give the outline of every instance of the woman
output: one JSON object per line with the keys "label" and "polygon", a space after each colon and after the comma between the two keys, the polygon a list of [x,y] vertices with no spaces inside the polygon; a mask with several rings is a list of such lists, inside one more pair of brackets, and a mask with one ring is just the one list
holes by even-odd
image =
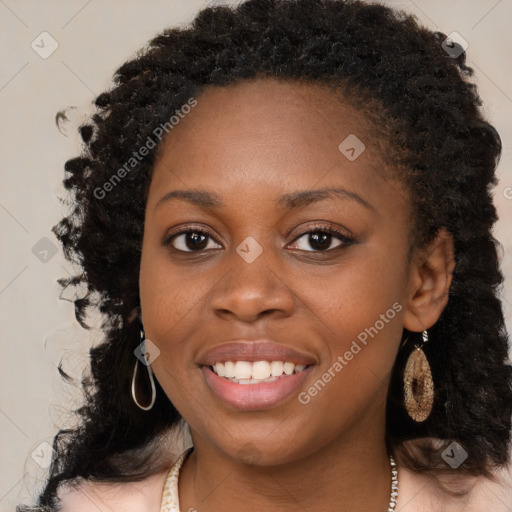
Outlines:
{"label": "woman", "polygon": [[[102,509],[146,511],[305,510],[385,511],[510,510],[512,500],[498,480],[498,471],[509,464],[512,396],[507,336],[496,288],[502,280],[491,230],[497,217],[490,193],[501,148],[499,135],[483,117],[464,52],[444,35],[419,27],[413,19],[383,6],[337,0],[249,0],[236,7],[214,7],[202,10],[189,28],[165,30],[138,56],[117,70],[115,88],[96,98],[97,112],[80,133],[86,145],[84,154],[67,162],[65,186],[74,193],[74,209],[54,229],[68,257],[81,264],[84,273],[60,284],[87,284],[89,294],[76,301],[77,319],[83,324],[87,307],[95,304],[107,315],[105,343],[91,350],[92,381],[83,381],[86,400],[77,429],[59,432],[54,442],[56,456],[37,510],[85,511]],[[183,419],[193,443],[177,457],[166,449]]]}

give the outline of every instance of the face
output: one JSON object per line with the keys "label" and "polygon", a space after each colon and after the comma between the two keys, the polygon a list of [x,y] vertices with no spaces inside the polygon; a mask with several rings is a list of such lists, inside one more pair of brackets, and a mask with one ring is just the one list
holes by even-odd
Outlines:
{"label": "face", "polygon": [[[385,171],[363,116],[341,101],[331,90],[320,86],[260,79],[223,88],[210,88],[197,98],[197,106],[172,130],[155,165],[147,202],[140,274],[141,311],[146,336],[161,352],[151,365],[166,394],[190,426],[194,440],[236,458],[243,456],[245,447],[254,447],[262,464],[284,463],[314,452],[343,436],[384,432],[385,404],[389,378],[403,329],[403,304],[409,295],[409,251],[410,206],[407,192]],[[212,372],[211,365],[237,361],[236,374],[264,379],[272,369],[280,377],[269,383],[234,383]],[[233,371],[229,363],[216,367],[219,373]],[[299,365],[279,365],[278,360]],[[338,192],[315,192],[328,188]]]}

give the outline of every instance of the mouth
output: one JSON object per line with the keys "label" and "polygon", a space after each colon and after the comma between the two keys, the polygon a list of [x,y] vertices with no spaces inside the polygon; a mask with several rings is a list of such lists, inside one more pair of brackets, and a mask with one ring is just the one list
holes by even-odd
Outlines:
{"label": "mouth", "polygon": [[313,365],[297,364],[291,362],[275,360],[271,361],[262,360],[253,362],[249,361],[231,361],[219,362],[207,367],[217,375],[237,384],[255,384],[275,381],[282,377],[300,373],[308,367]]}
{"label": "mouth", "polygon": [[216,398],[220,399],[224,404],[236,409],[246,411],[263,410],[277,405],[291,396],[301,385],[314,368],[314,364],[303,365],[285,361],[263,361],[230,361],[218,362],[211,365],[202,365],[201,370],[206,383]]}

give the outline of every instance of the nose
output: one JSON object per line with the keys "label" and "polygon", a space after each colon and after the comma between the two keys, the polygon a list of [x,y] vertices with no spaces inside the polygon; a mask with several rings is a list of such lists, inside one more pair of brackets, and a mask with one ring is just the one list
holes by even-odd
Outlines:
{"label": "nose", "polygon": [[279,317],[287,317],[293,314],[295,306],[293,294],[288,285],[278,273],[281,268],[273,262],[267,248],[253,262],[245,261],[238,253],[234,252],[231,264],[228,271],[216,286],[211,296],[211,307],[215,314],[224,319],[236,319],[243,322],[251,323],[262,317],[272,315]]}

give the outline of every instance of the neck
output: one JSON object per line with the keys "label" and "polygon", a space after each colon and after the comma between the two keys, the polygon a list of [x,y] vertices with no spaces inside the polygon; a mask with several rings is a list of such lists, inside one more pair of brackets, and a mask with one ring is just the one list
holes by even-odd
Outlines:
{"label": "neck", "polygon": [[299,456],[288,462],[276,465],[249,465],[229,457],[191,429],[194,449],[181,468],[179,482],[180,509],[184,511],[191,510],[217,512],[228,510],[247,512],[261,509],[267,512],[294,512],[298,509],[322,511],[347,510],[360,510],[380,512],[387,512],[391,489],[391,472],[388,453],[384,444],[384,421],[374,421],[383,427],[362,428],[354,427],[306,456]]}

